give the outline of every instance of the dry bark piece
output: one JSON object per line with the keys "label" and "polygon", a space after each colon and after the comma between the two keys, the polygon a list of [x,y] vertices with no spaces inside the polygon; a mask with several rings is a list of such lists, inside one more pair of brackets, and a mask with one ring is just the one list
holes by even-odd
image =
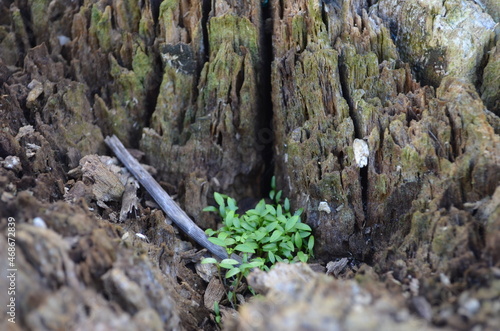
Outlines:
{"label": "dry bark piece", "polygon": [[125,190],[122,197],[122,208],[121,206],[119,221],[124,222],[127,218],[129,214],[135,213],[136,218],[139,210],[139,200],[137,196],[137,190],[139,187],[137,181],[132,178],[129,178],[125,186]]}
{"label": "dry bark piece", "polygon": [[347,265],[349,260],[348,258],[343,258],[337,261],[331,261],[327,263],[326,270],[327,268],[326,274],[329,275],[333,275],[334,277],[338,277],[338,276],[344,269]]}
{"label": "dry bark piece", "polygon": [[217,277],[212,277],[212,278],[209,282],[204,295],[204,304],[207,309],[213,310],[214,309],[214,305],[215,301],[220,303],[222,299],[226,292],[224,286]]}
{"label": "dry bark piece", "polygon": [[305,264],[283,264],[279,263],[267,273],[257,270],[251,273],[248,278],[250,286],[266,294],[264,298],[253,300],[241,306],[239,319],[227,324],[227,330],[341,330],[394,329],[417,330],[423,329],[434,330],[428,323],[410,316],[409,312],[404,306],[405,298],[401,295],[395,295],[386,290],[383,286],[364,286],[352,280],[337,280],[322,274],[315,273]]}
{"label": "dry bark piece", "polygon": [[121,198],[125,189],[123,184],[117,174],[109,169],[96,155],[87,155],[80,162],[83,181],[92,187],[92,192],[96,200],[104,202],[113,201],[119,201]]}

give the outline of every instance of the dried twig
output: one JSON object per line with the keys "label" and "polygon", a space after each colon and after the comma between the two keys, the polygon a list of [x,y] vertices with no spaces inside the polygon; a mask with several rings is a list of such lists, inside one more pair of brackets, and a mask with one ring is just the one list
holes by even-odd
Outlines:
{"label": "dried twig", "polygon": [[[222,259],[229,258],[224,248],[214,244],[208,241],[207,237],[203,230],[198,227],[161,187],[153,178],[125,148],[118,138],[114,135],[111,137],[106,137],[105,142],[124,165],[144,187],[173,222],[184,232],[191,238],[199,244],[207,249],[218,258]],[[241,261],[239,256],[233,254],[231,258]]]}

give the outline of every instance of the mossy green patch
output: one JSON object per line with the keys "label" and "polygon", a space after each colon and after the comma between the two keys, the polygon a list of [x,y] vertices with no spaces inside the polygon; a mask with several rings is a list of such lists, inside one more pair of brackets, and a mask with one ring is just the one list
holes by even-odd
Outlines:
{"label": "mossy green patch", "polygon": [[253,64],[257,65],[260,59],[259,52],[258,28],[246,17],[241,17],[231,14],[226,14],[221,16],[211,18],[208,24],[208,36],[210,48],[210,58],[215,57],[223,45],[228,42],[232,45],[233,51],[240,55],[241,55],[244,50],[240,47],[242,46],[250,52]]}
{"label": "mossy green patch", "polygon": [[112,24],[111,7],[107,6],[103,13],[96,4],[92,6],[91,17],[91,24],[89,28],[89,34],[93,35],[98,41],[100,47],[103,52],[112,52],[113,48],[111,37],[112,35]]}

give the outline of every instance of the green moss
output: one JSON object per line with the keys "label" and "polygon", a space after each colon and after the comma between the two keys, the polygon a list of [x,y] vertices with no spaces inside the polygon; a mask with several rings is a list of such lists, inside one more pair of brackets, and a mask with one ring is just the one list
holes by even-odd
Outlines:
{"label": "green moss", "polygon": [[136,0],[122,0],[114,3],[115,14],[115,18],[117,23],[118,28],[130,32],[138,32],[139,23],[141,16],[141,11],[139,5],[140,2]]}
{"label": "green moss", "polygon": [[352,93],[355,89],[366,89],[367,91],[371,90],[372,82],[366,83],[367,78],[377,79],[379,75],[379,67],[378,58],[375,53],[371,52],[364,54],[358,54],[352,45],[345,48],[344,58],[344,62],[347,67],[348,72],[347,83],[349,87],[349,91]]}
{"label": "green moss", "polygon": [[481,97],[485,104],[488,109],[494,112],[498,116],[500,116],[500,79],[497,78],[500,77],[500,39],[495,48],[493,48],[489,54],[489,60],[484,70],[483,75],[483,79],[481,87],[482,94]]}
{"label": "green moss", "polygon": [[419,211],[415,211],[412,215],[411,222],[411,228],[410,233],[408,236],[409,240],[413,240],[417,242],[424,240],[428,240],[429,231],[431,224],[431,215],[428,213],[423,213]]}
{"label": "green moss", "polygon": [[112,103],[112,116],[108,117],[113,121],[109,124],[113,133],[124,141],[128,141],[137,134],[141,130],[144,123],[144,118],[145,109],[144,105],[145,97],[144,85],[140,77],[135,72],[122,67],[118,63],[114,57],[110,55],[109,58],[111,68],[110,72],[114,80],[116,86],[115,91],[121,91],[113,93],[111,97]]}
{"label": "green moss", "polygon": [[145,48],[144,42],[139,41],[134,49],[134,53],[132,61],[132,67],[135,74],[142,84],[144,84],[147,77],[152,73],[153,69],[153,61],[151,57],[146,53]]}
{"label": "green moss", "polygon": [[370,178],[370,193],[373,198],[378,202],[383,203],[389,192],[390,188],[389,177],[385,174],[373,174]]}
{"label": "green moss", "polygon": [[212,59],[226,42],[232,44],[233,51],[239,55],[243,55],[241,47],[242,46],[250,52],[253,64],[256,65],[259,63],[258,30],[256,26],[246,17],[241,17],[231,14],[226,14],[221,16],[211,18],[208,25],[208,36],[210,48],[210,58]]}
{"label": "green moss", "polygon": [[89,28],[89,33],[94,36],[97,40],[102,51],[105,52],[110,52],[113,50],[111,37],[112,33],[111,12],[111,7],[107,6],[103,12],[101,12],[97,5],[93,5],[91,13],[91,24]]}
{"label": "green moss", "polygon": [[[37,37],[37,43],[48,40],[48,35],[47,35],[49,20],[47,19],[48,15],[48,7],[51,1],[52,0],[31,0],[28,5],[30,9],[31,13],[31,19],[32,27],[33,31]],[[40,40],[43,35],[43,40]]]}
{"label": "green moss", "polygon": [[311,47],[326,48],[330,48],[330,41],[327,28],[323,22],[321,1],[312,0],[307,0],[307,4],[308,28],[305,33],[308,39],[308,46]]}
{"label": "green moss", "polygon": [[297,51],[299,52],[305,49],[305,48],[307,44],[307,27],[306,18],[302,15],[297,15],[292,17],[292,37],[293,39],[296,43],[299,48]]}
{"label": "green moss", "polygon": [[432,242],[431,246],[432,250],[436,255],[441,256],[447,256],[452,255],[454,249],[456,245],[454,239],[455,239],[454,230],[454,226],[448,225],[442,226],[437,226],[433,234]]}
{"label": "green moss", "polygon": [[20,10],[16,8],[14,8],[11,12],[12,24],[13,22],[14,29],[16,36],[17,39],[22,40],[25,50],[23,51],[27,51],[30,48],[29,39]]}
{"label": "green moss", "polygon": [[380,48],[378,56],[379,56],[379,61],[381,64],[384,60],[390,62],[398,59],[399,57],[396,47],[390,35],[390,31],[385,26],[381,26],[381,32],[378,38],[380,38]]}
{"label": "green moss", "polygon": [[417,180],[420,176],[422,172],[423,164],[420,154],[416,151],[414,147],[410,145],[407,145],[402,148],[401,153],[401,173],[403,178],[408,181],[413,181]]}
{"label": "green moss", "polygon": [[192,101],[193,77],[171,67],[167,66],[164,70],[162,81],[159,92],[156,109],[153,115],[151,124],[154,129],[163,135],[166,140],[173,144],[179,143],[178,138],[184,125],[184,112],[190,108]]}

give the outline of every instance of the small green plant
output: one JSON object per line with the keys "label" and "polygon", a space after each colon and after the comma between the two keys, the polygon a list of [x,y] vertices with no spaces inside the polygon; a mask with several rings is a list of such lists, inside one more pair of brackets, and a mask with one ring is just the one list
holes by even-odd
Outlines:
{"label": "small green plant", "polygon": [[219,306],[218,301],[215,301],[214,304],[214,308],[213,308],[215,315],[215,320],[218,325],[221,326],[221,318]]}
{"label": "small green plant", "polygon": [[225,268],[225,279],[232,279],[230,289],[227,293],[228,300],[235,306],[235,293],[238,289],[242,279],[254,268],[268,269],[277,262],[307,262],[313,252],[314,238],[311,234],[311,228],[300,220],[302,209],[298,210],[292,215],[288,198],[281,204],[282,191],[276,192],[275,177],[272,177],[270,197],[272,203],[267,203],[263,198],[254,208],[241,215],[236,213],[238,208],[234,199],[219,193],[214,193],[214,198],[219,207],[210,206],[203,209],[204,211],[217,212],[222,217],[223,225],[219,230],[208,229],[205,231],[209,237],[209,241],[225,248],[229,256],[234,253],[242,255],[242,263],[230,258],[219,261],[213,258],[205,258],[201,263],[213,263],[217,266],[220,276]]}

